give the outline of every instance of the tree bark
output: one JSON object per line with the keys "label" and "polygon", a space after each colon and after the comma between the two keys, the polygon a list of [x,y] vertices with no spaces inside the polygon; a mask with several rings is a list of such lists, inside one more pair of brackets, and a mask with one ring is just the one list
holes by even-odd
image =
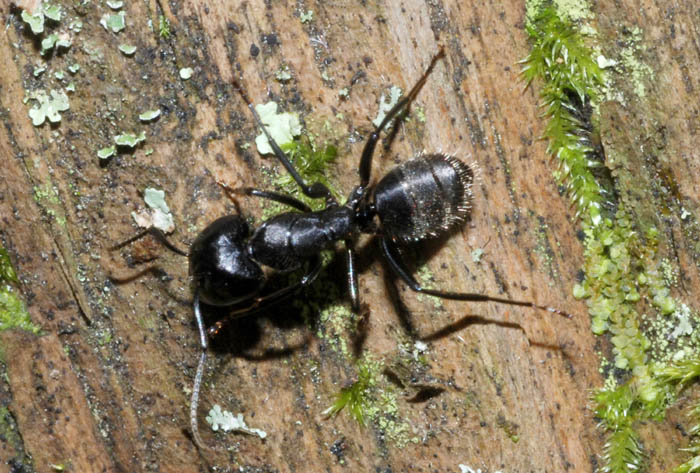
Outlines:
{"label": "tree bark", "polygon": [[[573,209],[552,178],[553,163],[544,144],[536,84],[523,92],[517,62],[529,53],[521,2],[482,5],[448,0],[422,2],[130,2],[124,5],[127,28],[116,35],[99,25],[107,5],[66,1],[59,31],[76,18],[84,22],[70,49],[45,57],[47,71],[35,78],[34,66],[42,60],[37,39],[20,19],[20,7],[0,6],[5,23],[0,41],[0,112],[4,126],[0,130],[0,239],[12,258],[32,320],[44,330],[38,337],[15,329],[1,334],[5,376],[0,384],[0,405],[8,408],[19,436],[0,438],[0,471],[54,471],[60,464],[72,471],[460,471],[459,464],[484,471],[594,471],[603,445],[589,405],[590,390],[602,385],[596,352],[608,345],[591,334],[586,306],[571,296],[583,254]],[[208,450],[197,450],[189,433],[189,398],[199,354],[189,277],[183,259],[143,241],[120,253],[106,248],[136,233],[130,213],[143,207],[144,188],[162,188],[177,224],[170,240],[185,248],[215,218],[238,211],[215,183],[270,188],[266,173],[277,164],[248,147],[258,130],[230,79],[239,77],[255,104],[273,100],[301,116],[318,143],[334,139],[340,153],[329,179],[346,195],[358,182],[357,165],[381,97],[393,85],[409,90],[442,44],[447,52],[419,94],[410,120],[401,125],[388,151],[379,145],[373,165],[374,179],[423,150],[449,152],[480,169],[470,221],[451,236],[414,253],[430,269],[432,287],[488,294],[554,306],[575,315],[571,320],[523,307],[419,299],[383,264],[375,241],[363,238],[359,257],[361,298],[367,306],[363,343],[354,343],[353,330],[336,330],[319,313],[301,314],[290,301],[255,318],[236,322],[213,343],[198,419]],[[649,103],[605,110],[625,133],[600,132],[611,148],[661,134],[665,146],[657,155],[675,183],[676,194],[657,200],[680,199],[689,212],[697,211],[697,132],[700,17],[695,9],[665,1],[597,3],[602,48],[614,48],[620,23],[643,27],[657,81],[648,85]],[[356,359],[381,361],[390,373],[377,376],[377,391],[394,400],[384,405],[392,425],[371,422],[362,428],[345,412],[329,420],[323,413],[339,390],[357,378]],[[33,127],[23,100],[30,90],[59,88],[54,73],[76,62],[81,70],[64,80],[76,86],[59,124]],[[652,448],[650,471],[664,471],[683,460],[681,434],[673,428],[683,415],[676,409],[644,438]],[[698,258],[692,238],[672,216],[658,221],[676,240],[676,261],[683,272],[683,294],[692,295],[698,287]],[[211,432],[203,418],[214,403],[243,414],[249,425],[266,430],[268,438]],[[295,296],[300,301],[320,292],[337,292],[337,305],[349,307],[341,251],[313,289]],[[393,367],[408,363],[410,374],[442,391],[421,402],[410,402],[410,387],[398,385]],[[120,132],[146,131],[146,142],[103,162],[95,155]],[[142,271],[155,251],[159,270],[119,285],[109,277]],[[239,211],[261,222],[261,202],[242,198]],[[158,108],[162,115],[152,123],[139,122],[139,113]],[[428,344],[421,365],[413,355],[417,340]],[[158,34],[161,15],[170,22],[170,37]],[[138,46],[132,57],[118,51],[121,42]],[[275,79],[285,65],[293,76],[287,83]],[[194,68],[192,79],[181,80],[179,70]],[[337,348],[345,344],[358,348],[354,355]],[[475,249],[485,250],[479,263],[471,255]]]}

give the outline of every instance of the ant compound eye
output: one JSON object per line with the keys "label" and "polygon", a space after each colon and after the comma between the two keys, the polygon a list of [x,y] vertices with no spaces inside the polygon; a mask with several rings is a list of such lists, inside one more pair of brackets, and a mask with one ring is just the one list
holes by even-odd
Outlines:
{"label": "ant compound eye", "polygon": [[375,195],[377,213],[382,223],[382,229],[389,237],[407,242],[416,241],[441,235],[460,223],[467,217],[471,208],[472,188],[474,173],[468,165],[452,156],[437,153],[422,156],[406,162],[389,172],[376,186]]}

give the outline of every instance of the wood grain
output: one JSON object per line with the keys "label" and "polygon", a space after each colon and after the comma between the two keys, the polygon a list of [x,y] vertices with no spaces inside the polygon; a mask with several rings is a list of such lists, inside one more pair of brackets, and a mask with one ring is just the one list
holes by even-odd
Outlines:
{"label": "wood grain", "polygon": [[[20,10],[5,4],[0,9],[6,25],[0,34],[0,113],[4,126],[0,128],[0,238],[12,257],[32,319],[45,330],[41,337],[9,330],[2,337],[7,387],[0,390],[0,405],[8,407],[17,423],[26,457],[0,438],[0,458],[19,458],[36,471],[52,471],[51,465],[66,464],[71,471],[305,471],[450,472],[462,464],[488,471],[519,472],[594,471],[602,446],[588,402],[590,390],[602,385],[596,352],[607,345],[591,335],[586,307],[570,295],[583,258],[572,208],[551,177],[553,163],[545,151],[535,85],[524,92],[516,63],[529,52],[521,2],[484,3],[432,0],[425,2],[196,2],[128,2],[126,31],[114,36],[98,23],[107,6],[66,2],[65,10],[85,23],[69,52],[48,58],[51,69],[80,63],[70,107],[58,126],[33,127],[22,102],[27,90],[46,87],[51,78],[31,75],[40,57],[37,44],[19,18]],[[407,90],[420,75],[440,44],[448,51],[415,102],[424,110],[425,123],[413,118],[401,127],[389,151],[377,150],[374,177],[423,150],[445,150],[480,168],[471,221],[448,239],[416,252],[427,259],[436,287],[493,294],[555,306],[574,314],[571,321],[516,307],[418,299],[390,275],[372,240],[362,241],[360,291],[370,313],[363,353],[388,364],[419,339],[427,342],[425,374],[445,390],[426,402],[411,403],[389,379],[379,378],[382,388],[398,392],[398,414],[417,441],[399,447],[373,425],[361,428],[344,413],[330,420],[322,416],[336,392],[357,376],[351,361],[337,352],[322,319],[309,326],[287,304],[263,316],[234,325],[228,338],[216,341],[203,393],[200,424],[207,442],[219,450],[198,452],[188,435],[188,403],[198,352],[187,268],[178,256],[160,252],[159,271],[125,284],[114,284],[108,276],[143,269],[126,267],[129,251],[110,253],[105,247],[136,232],[129,213],[142,207],[145,187],[162,188],[178,224],[172,239],[184,248],[210,220],[236,210],[216,186],[216,178],[235,186],[268,186],[263,170],[276,164],[244,146],[257,133],[245,106],[230,85],[231,77],[239,77],[256,104],[272,99],[303,116],[307,129],[323,140],[335,138],[341,157],[330,178],[346,194],[357,182],[357,163],[381,97],[392,84]],[[649,94],[661,96],[654,119],[677,154],[664,154],[687,206],[697,203],[697,76],[699,58],[697,13],[669,2],[623,2],[597,5],[602,38],[613,47],[618,22],[642,25],[653,44],[650,54],[659,62],[659,82]],[[205,428],[204,413],[215,403],[244,414],[249,423],[268,432],[267,440],[242,435],[216,435]],[[95,154],[120,131],[146,130],[147,143],[102,165]],[[687,293],[698,286],[698,264],[689,238],[677,231]],[[650,435],[659,451],[682,442],[669,420]],[[170,21],[172,36],[163,39],[148,28],[162,14]],[[347,304],[340,261],[323,276],[339,279],[340,302]],[[162,116],[152,124],[140,124],[137,114],[158,107]],[[260,221],[260,202],[241,201],[241,210]],[[664,459],[651,461],[652,470],[683,458],[671,448]],[[286,85],[275,80],[275,73],[285,64],[294,76]],[[117,50],[124,41],[139,48],[131,59]],[[194,67],[195,75],[186,82],[178,76],[180,67]],[[478,247],[486,252],[478,265],[470,253]],[[313,10],[313,21],[302,24],[299,13]],[[351,93],[346,101],[337,94],[345,86]],[[14,471],[10,463],[0,462],[0,471]],[[672,22],[660,13],[673,9]]]}

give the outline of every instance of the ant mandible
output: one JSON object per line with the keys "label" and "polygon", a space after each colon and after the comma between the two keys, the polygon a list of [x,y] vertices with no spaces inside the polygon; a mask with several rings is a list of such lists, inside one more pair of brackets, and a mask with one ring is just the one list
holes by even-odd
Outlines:
{"label": "ant mandible", "polygon": [[[230,198],[233,192],[263,198],[289,206],[296,210],[273,216],[253,231],[242,215],[226,215],[211,223],[195,238],[188,253],[174,246],[159,229],[151,227],[113,247],[117,249],[150,234],[170,250],[189,259],[190,274],[194,279],[193,309],[199,332],[201,352],[191,397],[190,422],[194,443],[202,449],[197,420],[198,401],[208,348],[208,337],[216,335],[226,321],[261,311],[313,282],[323,268],[319,252],[342,240],[347,257],[349,293],[353,310],[359,312],[360,304],[353,242],[358,233],[375,234],[379,239],[381,253],[392,271],[414,291],[444,299],[481,302],[486,301],[541,309],[569,317],[567,313],[551,307],[476,293],[445,292],[422,287],[410,273],[401,259],[399,247],[443,235],[463,222],[469,213],[474,175],[471,167],[454,157],[441,153],[423,154],[394,168],[374,186],[370,185],[372,158],[380,134],[390,122],[408,108],[426,81],[438,60],[446,55],[441,47],[417,83],[387,114],[371,134],[363,149],[358,170],[360,182],[350,193],[345,203],[340,205],[327,187],[319,182],[308,185],[266,129],[243,87],[234,78],[233,83],[267,138],[277,158],[307,197],[325,199],[326,207],[316,212],[297,198],[279,193],[252,188],[232,189],[218,182]],[[266,278],[261,265],[283,272],[298,270],[307,263],[308,268],[298,282],[264,295]],[[204,325],[201,313],[202,305],[233,307],[228,316],[208,328]]]}

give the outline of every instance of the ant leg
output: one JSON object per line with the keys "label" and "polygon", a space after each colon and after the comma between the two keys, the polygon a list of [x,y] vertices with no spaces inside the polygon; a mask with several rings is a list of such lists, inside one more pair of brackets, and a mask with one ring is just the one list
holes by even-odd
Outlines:
{"label": "ant leg", "polygon": [[194,442],[197,447],[201,449],[205,448],[199,433],[197,417],[199,398],[204,371],[206,365],[208,344],[206,330],[205,330],[200,308],[200,303],[198,291],[195,291],[193,305],[195,318],[197,323],[200,337],[201,352],[192,392],[190,406],[190,425]]}
{"label": "ant leg", "polygon": [[570,314],[552,307],[539,305],[529,301],[520,301],[474,293],[463,293],[439,291],[423,288],[413,277],[405,267],[399,255],[398,250],[394,244],[385,238],[381,238],[381,249],[384,256],[389,265],[396,275],[400,277],[413,291],[430,295],[435,297],[452,300],[482,302],[493,302],[519,306],[524,306],[555,313],[564,317],[571,318]]}
{"label": "ant leg", "polygon": [[233,79],[233,85],[238,91],[250,110],[257,124],[263,131],[275,155],[307,197],[314,198],[324,198],[328,204],[335,203],[336,200],[330,191],[324,184],[317,182],[310,186],[306,184],[301,176],[297,171],[284,152],[272,137],[263,123],[242,85],[235,79]]}
{"label": "ant leg", "polygon": [[358,314],[360,310],[360,304],[357,274],[355,264],[355,253],[352,246],[352,242],[346,239],[344,243],[346,248],[348,269],[348,284],[353,313]]}
{"label": "ant leg", "polygon": [[229,197],[233,194],[240,194],[258,197],[274,201],[294,208],[303,212],[311,212],[312,210],[308,205],[292,196],[287,195],[271,191],[266,191],[253,188],[232,188],[225,184],[217,181],[217,184],[226,192]]}
{"label": "ant leg", "polygon": [[188,256],[188,253],[181,250],[171,243],[160,229],[153,227],[149,227],[134,236],[115,245],[109,248],[110,252],[121,248],[140,239],[149,234],[156,238],[161,244],[171,251],[183,256]]}
{"label": "ant leg", "polygon": [[215,336],[226,324],[232,320],[250,315],[266,309],[274,304],[304,287],[310,285],[318,276],[322,268],[322,262],[320,257],[317,256],[313,259],[311,267],[307,273],[297,282],[289,286],[285,287],[265,296],[256,297],[252,299],[252,304],[248,307],[233,311],[224,318],[219,320],[207,330],[210,336]]}
{"label": "ant leg", "polygon": [[360,187],[366,187],[369,183],[371,172],[372,157],[381,132],[393,118],[394,118],[406,108],[408,108],[423,86],[434,67],[437,61],[445,56],[444,47],[440,47],[438,53],[434,55],[428,67],[422,76],[407,95],[400,99],[396,105],[386,114],[380,125],[375,128],[366,143],[362,153],[359,167],[360,183]]}

